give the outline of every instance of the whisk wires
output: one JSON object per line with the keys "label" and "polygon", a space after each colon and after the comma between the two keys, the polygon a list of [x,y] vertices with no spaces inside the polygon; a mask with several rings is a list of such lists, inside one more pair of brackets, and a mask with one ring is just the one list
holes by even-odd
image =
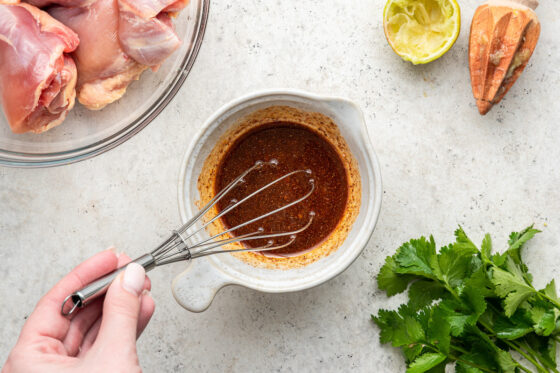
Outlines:
{"label": "whisk wires", "polygon": [[[252,232],[237,236],[221,239],[217,239],[238,229],[261,220],[293,206],[307,199],[315,189],[315,181],[311,176],[311,170],[298,170],[290,172],[278,178],[246,196],[240,200],[232,200],[230,205],[195,229],[191,229],[200,220],[223,198],[234,188],[245,181],[245,177],[250,173],[266,166],[275,167],[278,163],[275,159],[267,162],[259,161],[240,175],[212,198],[203,208],[181,227],[173,232],[160,246],[151,252],[157,266],[220,253],[226,253],[256,251],[261,252],[282,249],[292,244],[295,240],[297,234],[303,232],[312,224],[315,215],[314,211],[310,213],[308,222],[302,227],[296,230],[278,233],[265,233],[262,227]],[[195,243],[189,242],[193,237],[222,217],[248,200],[254,197],[276,184],[297,174],[307,175],[310,188],[306,194],[299,198],[271,211]],[[223,246],[239,242],[263,239],[268,240],[265,245],[258,247],[227,250],[213,250]],[[275,239],[281,237],[290,237],[285,243],[277,243]]]}

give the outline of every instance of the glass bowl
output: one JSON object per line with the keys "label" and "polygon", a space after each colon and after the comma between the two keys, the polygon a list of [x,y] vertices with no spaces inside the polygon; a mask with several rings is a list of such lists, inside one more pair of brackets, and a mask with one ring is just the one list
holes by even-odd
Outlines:
{"label": "glass bowl", "polygon": [[143,129],[162,111],[175,95],[185,80],[195,60],[201,45],[208,17],[210,0],[191,0],[189,4],[175,20],[176,31],[183,42],[180,48],[164,62],[157,72],[147,71],[142,74],[139,81],[134,82],[129,86],[125,95],[118,101],[99,111],[90,111],[77,102],[74,108],[62,124],[42,134],[13,134],[2,112],[0,115],[0,165],[19,167],[46,167],[67,164],[93,157],[121,144]]}

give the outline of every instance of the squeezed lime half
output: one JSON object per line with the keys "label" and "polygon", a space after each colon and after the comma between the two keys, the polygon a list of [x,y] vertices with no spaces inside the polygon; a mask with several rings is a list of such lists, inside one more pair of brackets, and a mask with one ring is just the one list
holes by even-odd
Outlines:
{"label": "squeezed lime half", "polygon": [[402,58],[415,64],[424,64],[439,58],[453,46],[460,32],[460,8],[455,0],[388,0],[384,8],[383,21],[385,35],[392,49]]}

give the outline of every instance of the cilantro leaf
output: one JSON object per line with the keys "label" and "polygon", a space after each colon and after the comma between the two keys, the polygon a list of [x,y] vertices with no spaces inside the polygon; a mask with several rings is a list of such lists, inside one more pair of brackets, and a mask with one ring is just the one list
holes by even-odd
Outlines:
{"label": "cilantro leaf", "polygon": [[455,337],[462,335],[468,323],[472,324],[469,313],[462,312],[463,307],[459,301],[453,299],[447,298],[442,301],[436,306],[437,310],[442,316],[449,325],[450,329],[450,334]]}
{"label": "cilantro leaf", "polygon": [[[532,313],[534,320],[536,320],[534,327],[536,334],[544,336],[548,336],[554,331],[556,324],[556,320],[557,316],[555,315],[554,310],[548,310],[544,311],[539,308],[539,313]],[[537,311],[537,308],[532,309]]]}
{"label": "cilantro leaf", "polygon": [[466,274],[466,278],[470,279],[473,275],[473,274],[483,267],[486,269],[485,265],[483,266],[483,263],[478,254],[476,254],[471,257],[470,264],[468,270]]}
{"label": "cilantro leaf", "polygon": [[488,283],[484,273],[484,268],[481,267],[471,278],[467,280],[458,299],[451,297],[447,297],[436,307],[444,314],[445,319],[450,326],[451,335],[458,337],[464,334],[467,326],[475,326],[479,318],[486,311],[486,305],[485,296],[489,293],[484,285]]}
{"label": "cilantro leaf", "polygon": [[410,312],[406,305],[402,305],[398,311],[380,310],[377,316],[372,316],[373,321],[381,328],[380,339],[381,343],[391,343],[394,347],[398,347],[423,342],[425,339],[425,333],[423,328],[419,321],[413,316],[414,313]]}
{"label": "cilantro leaf", "polygon": [[461,336],[464,332],[467,326],[470,322],[469,316],[462,314],[456,313],[447,316],[446,320],[450,325],[451,334],[456,337]]}
{"label": "cilantro leaf", "polygon": [[482,242],[481,247],[481,251],[480,249],[481,256],[485,262],[489,262],[492,254],[492,242],[490,234],[486,234]]}
{"label": "cilantro leaf", "polygon": [[[493,349],[487,343],[476,336],[471,336],[465,339],[465,343],[466,342],[470,344],[470,348],[469,352],[460,356],[460,360],[472,363],[477,366],[483,368],[487,371],[498,372],[500,367],[498,366],[493,353]],[[478,372],[475,370],[467,370],[467,372]]]}
{"label": "cilantro leaf", "polygon": [[438,307],[430,308],[430,316],[427,329],[427,338],[429,343],[437,347],[439,351],[449,355],[450,344],[451,342],[450,326],[445,317],[444,313],[440,311]]}
{"label": "cilantro leaf", "polygon": [[458,373],[484,373],[483,371],[479,369],[466,364],[461,362],[457,362],[455,369],[455,372]]}
{"label": "cilantro leaf", "polygon": [[454,288],[460,286],[465,279],[470,267],[472,256],[479,251],[474,247],[467,245],[462,245],[454,244],[449,246],[441,248],[440,253],[438,256],[438,262],[441,272],[442,280],[448,285]]}
{"label": "cilantro leaf", "polygon": [[424,347],[426,346],[420,343],[415,343],[417,344],[413,344],[406,346],[402,346],[402,349],[405,356],[406,361],[407,365],[413,361],[424,352]]}
{"label": "cilantro leaf", "polygon": [[554,279],[550,281],[542,291],[542,292],[550,298],[554,300],[558,300],[558,298],[555,284],[555,280]]}
{"label": "cilantro leaf", "polygon": [[526,283],[524,278],[511,257],[508,257],[506,261],[506,266],[508,267],[509,271],[504,270],[500,268],[494,268],[492,274],[492,282],[495,287],[495,291],[497,295],[504,299],[504,307],[505,315],[509,317],[512,316],[520,304],[527,300],[530,296],[535,294],[536,290],[531,286]]}
{"label": "cilantro leaf", "polygon": [[539,233],[542,231],[533,228],[533,224],[520,232],[511,232],[508,243],[509,244],[508,253],[514,260],[518,264],[522,262],[521,255],[521,250],[524,244],[528,241],[533,238],[535,234]]}
{"label": "cilantro leaf", "polygon": [[461,226],[459,226],[459,227],[454,233],[456,238],[456,242],[452,245],[454,246],[458,249],[460,248],[465,250],[469,250],[473,252],[477,252],[479,251],[475,244],[470,240],[466,234]]}
{"label": "cilantro leaf", "polygon": [[385,263],[381,269],[377,277],[378,286],[381,290],[385,290],[388,296],[392,296],[405,291],[408,286],[408,284],[416,278],[416,276],[404,275],[397,273],[398,266],[396,262],[392,257],[388,256],[385,261]]}
{"label": "cilantro leaf", "polygon": [[411,363],[405,373],[421,373],[426,372],[431,369],[435,367],[447,359],[446,355],[439,353],[425,353],[417,358],[413,363]]}
{"label": "cilantro leaf", "polygon": [[499,350],[496,355],[496,359],[499,365],[505,373],[516,373],[516,369],[517,365],[514,361],[510,353],[506,351],[502,350]]}
{"label": "cilantro leaf", "polygon": [[472,272],[469,278],[465,281],[465,285],[462,292],[471,293],[471,292],[480,294],[483,298],[491,297],[495,296],[493,285],[488,278],[486,269],[484,266],[480,266],[476,271]]}
{"label": "cilantro leaf", "polygon": [[495,313],[496,320],[494,321],[493,328],[498,338],[508,340],[514,340],[522,337],[533,331],[532,321],[529,314],[526,310],[518,309],[512,317],[508,318]]}
{"label": "cilantro leaf", "polygon": [[[513,359],[511,355],[508,351],[502,349],[495,345],[489,336],[476,327],[472,327],[475,334],[479,339],[475,340],[472,351],[476,354],[478,364],[485,366],[497,365],[503,371],[509,373],[513,373],[517,364]],[[498,369],[489,369],[493,371],[498,371]]]}
{"label": "cilantro leaf", "polygon": [[510,234],[509,247],[505,254],[512,258],[514,263],[519,267],[524,275],[524,277],[529,284],[532,283],[532,276],[528,272],[528,268],[522,259],[521,251],[524,244],[532,238],[535,234],[540,232],[539,230],[533,229],[533,224],[520,232],[514,232]]}
{"label": "cilantro leaf", "polygon": [[415,341],[410,341],[406,332],[402,330],[402,321],[397,312],[394,311],[381,309],[376,316],[372,315],[372,319],[380,329],[380,343],[391,343],[395,348]]}
{"label": "cilantro leaf", "polygon": [[425,372],[427,373],[445,373],[447,362],[445,361],[427,371]]}
{"label": "cilantro leaf", "polygon": [[440,272],[436,254],[435,241],[431,235],[429,242],[424,236],[419,239],[413,239],[401,246],[397,251],[394,257],[398,266],[396,273],[422,276],[436,280],[440,278]]}
{"label": "cilantro leaf", "polygon": [[415,310],[407,304],[406,307],[406,312],[408,312],[413,318],[419,322],[422,327],[424,331],[427,331],[429,326],[430,316],[431,318],[432,309],[431,307],[427,307],[420,310]]}
{"label": "cilantro leaf", "polygon": [[511,324],[501,324],[500,322],[494,330],[498,338],[508,340],[514,340],[519,338],[533,331],[533,329],[531,326]]}
{"label": "cilantro leaf", "polygon": [[476,287],[469,283],[464,289],[462,293],[461,298],[468,307],[472,312],[475,317],[475,322],[483,314],[487,307],[485,299],[485,293],[480,289]]}
{"label": "cilantro leaf", "polygon": [[560,313],[553,305],[546,301],[538,300],[533,302],[530,309],[530,316],[533,323],[533,327],[536,334],[544,336],[549,336],[555,329],[557,320],[560,315]]}
{"label": "cilantro leaf", "polygon": [[427,280],[420,280],[413,283],[410,287],[408,291],[409,301],[409,306],[414,309],[419,309],[429,305],[435,300],[440,299],[445,293],[445,288],[438,282],[431,281]]}
{"label": "cilantro leaf", "polygon": [[496,267],[503,267],[504,264],[508,256],[508,254],[504,252],[505,253],[498,253],[493,255],[492,257],[492,261]]}

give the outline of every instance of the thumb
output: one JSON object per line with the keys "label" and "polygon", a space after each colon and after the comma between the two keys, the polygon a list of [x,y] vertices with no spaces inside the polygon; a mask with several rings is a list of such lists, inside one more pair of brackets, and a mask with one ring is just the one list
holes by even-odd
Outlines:
{"label": "thumb", "polygon": [[103,349],[108,348],[112,350],[126,348],[131,346],[135,346],[137,334],[137,327],[140,309],[141,300],[140,296],[144,286],[145,280],[145,271],[143,267],[136,263],[130,263],[123,272],[113,281],[108,290],[104,301],[101,325],[95,344]]}

